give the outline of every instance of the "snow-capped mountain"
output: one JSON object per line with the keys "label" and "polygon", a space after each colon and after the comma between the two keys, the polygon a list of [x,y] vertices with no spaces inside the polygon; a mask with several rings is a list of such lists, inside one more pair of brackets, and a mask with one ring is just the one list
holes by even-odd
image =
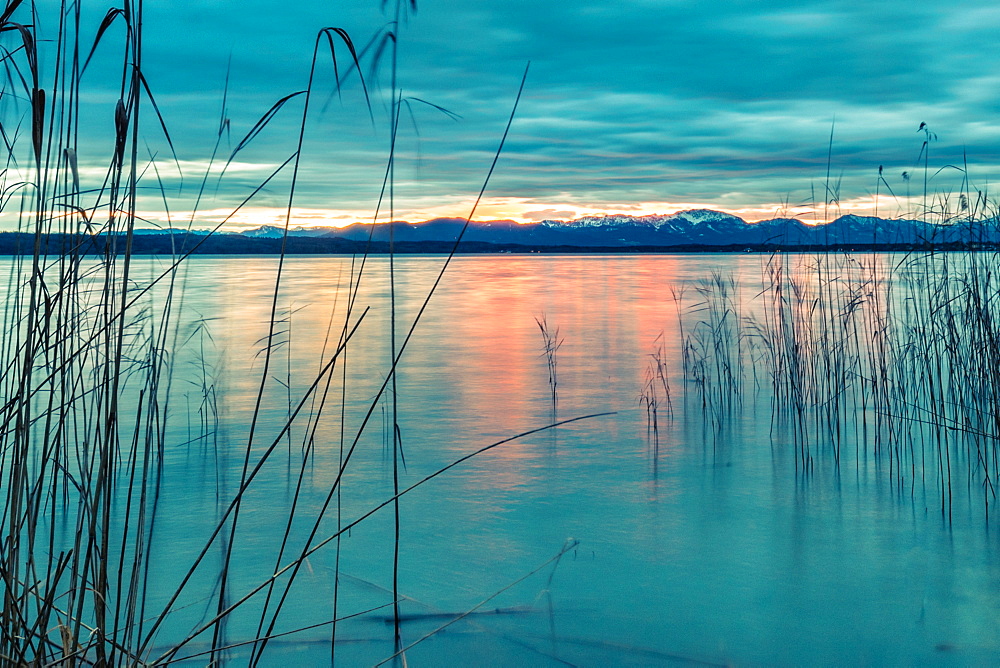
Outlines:
{"label": "snow-capped mountain", "polygon": [[248,237],[255,238],[280,238],[284,236],[284,232],[283,228],[269,225],[265,225],[258,228],[242,231],[241,234]]}
{"label": "snow-capped mountain", "polygon": [[556,228],[568,226],[581,227],[633,226],[651,226],[658,229],[664,226],[682,227],[687,226],[694,226],[705,223],[710,224],[724,221],[745,224],[744,220],[731,214],[705,209],[695,209],[664,215],[656,214],[636,217],[624,214],[619,214],[600,216],[587,216],[571,221],[556,221],[548,220],[542,221],[541,225]]}

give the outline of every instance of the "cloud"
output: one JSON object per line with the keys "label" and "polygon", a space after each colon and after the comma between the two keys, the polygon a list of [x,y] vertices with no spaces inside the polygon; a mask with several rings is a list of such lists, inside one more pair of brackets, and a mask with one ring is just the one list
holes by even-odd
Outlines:
{"label": "cloud", "polygon": [[[994,73],[1000,70],[1000,52],[981,47],[1000,24],[1000,12],[989,2],[916,3],[892,0],[877,3],[776,0],[768,3],[631,0],[559,2],[435,0],[422,3],[399,29],[399,84],[404,96],[432,103],[461,115],[456,121],[429,105],[413,102],[401,120],[394,165],[396,210],[454,215],[482,188],[504,129],[526,61],[532,61],[528,81],[504,149],[487,188],[487,197],[538,202],[524,217],[552,208],[554,215],[639,202],[695,201],[730,208],[762,208],[783,201],[822,200],[828,188],[845,197],[867,197],[879,165],[902,187],[898,174],[916,168],[923,138],[915,130],[923,120],[938,133],[930,154],[934,166],[969,164],[973,178],[985,183],[1000,158]],[[346,78],[340,95],[333,93],[333,64],[326,44],[317,51],[317,93],[312,99],[294,204],[316,210],[374,211],[382,190],[390,143],[388,59],[373,63],[378,36],[389,18],[376,3],[287,3],[178,0],[146,6],[143,65],[185,171],[183,190],[167,166],[173,160],[156,118],[146,109],[142,131],[178,211],[190,206],[199,165],[206,165],[214,149],[221,163],[275,101],[306,86],[318,30],[326,25],[346,28],[362,56],[363,90],[356,71]],[[296,151],[305,96],[290,100],[237,159],[242,165],[211,185],[209,206],[235,205]],[[80,163],[98,171],[108,161],[120,69],[115,26],[107,33],[85,77]],[[287,206],[291,177],[282,172],[256,198],[255,205]],[[944,170],[931,184],[942,192],[955,187],[955,170]],[[5,124],[14,128],[26,110],[9,107]],[[338,67],[344,72],[350,55],[337,44]],[[102,15],[90,14],[82,22],[95,32]],[[42,33],[58,25],[42,18]]]}
{"label": "cloud", "polygon": [[521,214],[523,218],[534,221],[539,222],[543,220],[561,220],[570,219],[575,216],[575,212],[571,210],[558,210],[550,208],[538,211],[528,211]]}

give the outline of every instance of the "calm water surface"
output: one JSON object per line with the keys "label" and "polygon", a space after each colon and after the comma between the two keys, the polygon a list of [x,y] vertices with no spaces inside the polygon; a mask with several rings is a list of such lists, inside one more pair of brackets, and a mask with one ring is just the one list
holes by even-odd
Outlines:
{"label": "calm water surface", "polygon": [[[694,662],[737,665],[993,663],[1000,658],[1000,554],[980,510],[957,499],[952,526],[942,521],[934,500],[899,490],[866,466],[819,467],[811,476],[797,475],[790,439],[770,423],[770,400],[748,383],[743,409],[717,429],[706,428],[695,392],[681,378],[677,295],[690,319],[700,284],[712,271],[737,278],[739,300],[752,312],[765,261],[757,255],[650,256],[480,256],[455,258],[409,341],[399,367],[397,401],[405,467],[399,471],[401,489],[478,448],[558,420],[597,413],[613,412],[505,443],[446,472],[400,499],[400,567],[404,646],[445,624],[448,613],[478,611],[407,651],[408,665],[658,665]],[[237,599],[290,559],[277,555],[300,472],[304,481],[288,554],[299,552],[370,406],[375,406],[346,468],[339,507],[335,498],[315,536],[320,540],[373,507],[392,496],[391,401],[373,399],[389,370],[389,264],[383,257],[367,260],[351,323],[368,307],[321,409],[312,401],[284,438],[278,432],[334,347],[349,298],[350,257],[288,258],[278,302],[280,324],[250,464],[277,438],[280,443],[255,481],[239,521],[231,599]],[[162,604],[208,536],[228,493],[237,486],[263,363],[276,262],[273,258],[192,258],[185,269],[168,447],[154,539],[154,572]],[[390,603],[392,583],[393,519],[391,506],[362,522],[339,542],[339,617]],[[293,630],[332,619],[338,548],[335,540],[306,560],[274,632]],[[393,653],[391,607],[344,620],[337,628],[337,664],[376,663]],[[443,262],[440,257],[404,257],[396,261],[397,341],[403,341]],[[274,639],[263,658],[266,665],[329,663],[331,629],[322,627]],[[676,416],[659,415],[659,444],[655,448],[639,398],[653,354],[662,343]],[[186,593],[173,623],[157,639],[162,646],[212,615],[216,581],[207,568]],[[554,417],[539,318],[563,341],[557,353],[558,402]],[[253,637],[261,603],[252,603],[225,628],[228,643]],[[154,275],[159,261],[141,260],[136,273]],[[210,637],[203,636],[185,650],[203,652]],[[571,539],[579,543],[556,562],[551,561]],[[314,423],[313,452],[302,460]],[[247,659],[235,648],[234,665]]]}

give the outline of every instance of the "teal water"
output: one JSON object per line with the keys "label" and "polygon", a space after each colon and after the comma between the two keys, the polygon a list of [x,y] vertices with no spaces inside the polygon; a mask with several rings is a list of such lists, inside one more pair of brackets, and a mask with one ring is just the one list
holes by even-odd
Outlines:
{"label": "teal water", "polygon": [[[798,471],[791,436],[771,419],[771,398],[752,368],[743,369],[742,408],[709,425],[695,387],[683,379],[678,308],[689,325],[700,316],[698,289],[711,271],[736,278],[741,317],[755,313],[766,258],[754,255],[562,256],[460,256],[451,265],[413,332],[399,364],[396,402],[403,455],[398,484],[405,488],[479,448],[564,419],[612,412],[513,440],[470,459],[400,498],[399,587],[407,665],[615,665],[990,664],[1000,658],[1000,559],[995,522],[984,520],[976,490],[957,489],[951,521],[944,520],[928,487],[903,489],[858,454],[865,444],[848,440],[839,470],[824,459],[809,476]],[[367,260],[350,323],[369,307],[331,379],[307,403],[286,436],[280,430],[334,348],[350,297],[351,258],[296,257],[286,260],[278,302],[279,324],[250,462],[252,467],[276,443],[249,490],[237,528],[228,601],[238,601],[302,551],[346,454],[356,440],[344,477],[309,545],[314,545],[392,496],[391,396],[375,397],[390,369],[387,259]],[[161,486],[153,534],[147,613],[162,607],[209,536],[239,480],[263,362],[276,262],[273,258],[195,257],[184,269]],[[337,616],[335,661],[339,665],[374,664],[393,655],[392,595],[394,524],[391,504],[303,560],[273,630],[260,665],[319,665],[331,662],[332,619]],[[148,652],[158,657],[215,613],[221,544],[217,539]],[[397,344],[403,341],[442,264],[442,257],[404,257],[396,260]],[[652,356],[661,347],[675,413],[671,420],[661,402],[655,442],[640,398]],[[266,590],[250,598],[225,625],[225,644],[238,644],[255,636]],[[556,354],[558,386],[554,411],[538,319],[543,317],[562,342]],[[207,651],[212,632],[192,639],[175,658]],[[227,653],[232,666],[248,661],[249,646],[238,645]],[[158,260],[138,260],[136,276],[155,276]],[[278,557],[292,502],[297,503],[288,546]],[[432,633],[466,611],[466,617]]]}

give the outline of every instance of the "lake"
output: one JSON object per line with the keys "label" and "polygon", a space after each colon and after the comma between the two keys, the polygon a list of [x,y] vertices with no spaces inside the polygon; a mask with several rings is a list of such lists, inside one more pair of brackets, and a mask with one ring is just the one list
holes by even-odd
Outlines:
{"label": "lake", "polygon": [[[123,558],[125,579],[142,570],[141,638],[169,601],[171,610],[143,650],[145,656],[208,664],[226,549],[232,545],[224,608],[257,591],[216,630],[231,665],[247,664],[256,635],[274,635],[258,658],[261,665],[329,664],[334,616],[337,665],[376,664],[395,653],[392,600],[396,525],[391,503],[334,539],[342,528],[394,495],[390,292],[395,283],[397,349],[406,341],[395,378],[401,491],[480,448],[565,420],[601,414],[521,436],[478,454],[399,497],[398,586],[406,665],[616,665],[991,664],[1000,656],[1000,557],[988,486],[995,463],[983,445],[985,477],[954,436],[934,436],[922,412],[899,416],[879,406],[910,406],[904,399],[866,399],[885,382],[887,397],[904,397],[900,379],[918,373],[901,345],[889,364],[842,335],[878,341],[879,322],[931,318],[906,285],[927,286],[941,262],[873,254],[840,259],[836,274],[825,274],[822,257],[695,255],[488,255],[455,257],[423,312],[444,257],[398,256],[391,275],[385,258],[311,257],[287,257],[276,302],[276,333],[268,344],[276,257],[192,257],[182,265],[165,319],[165,281],[138,298],[126,336],[116,493],[108,511],[114,530],[109,554]],[[145,516],[137,517],[131,438],[149,426],[143,352],[150,339],[168,342],[156,416],[163,436]],[[785,306],[805,310],[809,324],[786,329],[770,292],[776,266],[799,282]],[[58,549],[78,535],[80,504],[69,499],[44,521]],[[794,389],[798,423],[776,408],[794,392],[768,379],[794,362],[808,389]],[[232,523],[211,539],[242,478],[260,463]],[[131,274],[140,288],[167,267],[163,259],[133,258]],[[138,526],[149,565],[129,570],[135,549],[114,547]],[[941,395],[942,412],[968,426],[957,397]],[[330,373],[324,373],[346,325],[352,337]],[[321,542],[328,541],[266,587],[269,577]],[[206,552],[176,600],[169,600],[206,544]],[[841,286],[855,268],[878,278]],[[945,482],[941,444],[956,451]],[[835,399],[815,399],[816,388],[841,388]],[[838,306],[824,316],[822,295],[835,293]],[[202,627],[207,628],[172,655],[171,648]],[[880,382],[860,364],[887,369]]]}

